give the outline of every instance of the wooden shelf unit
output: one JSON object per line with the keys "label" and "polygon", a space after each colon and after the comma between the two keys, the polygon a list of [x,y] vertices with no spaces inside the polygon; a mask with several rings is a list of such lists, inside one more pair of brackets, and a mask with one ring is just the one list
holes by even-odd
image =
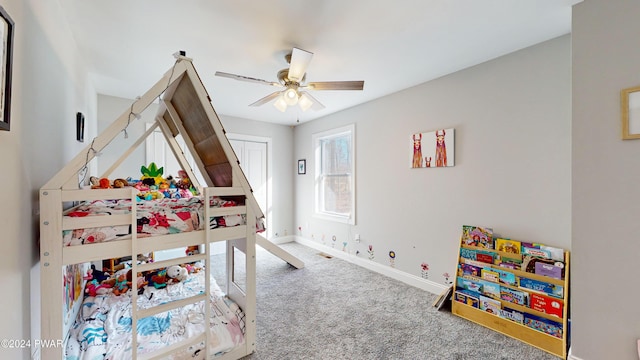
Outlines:
{"label": "wooden shelf unit", "polygon": [[[519,323],[482,310],[455,300],[455,292],[459,290],[458,285],[458,276],[456,276],[454,284],[454,299],[452,303],[452,313],[475,323],[524,342],[566,360],[567,354],[568,318],[569,298],[569,279],[570,257],[568,251],[564,251],[564,279],[558,279],[519,270],[511,269],[492,264],[484,264],[485,266],[513,273],[518,280],[522,277],[545,282],[551,284],[563,286],[563,299],[558,299],[563,305],[563,315],[562,319],[528,307],[498,299],[501,303],[502,307],[506,306],[522,313],[528,313],[543,318],[555,321],[562,324],[562,337],[556,337]],[[495,254],[505,254],[495,250],[465,245],[461,242],[458,254],[458,270],[465,259],[460,256],[460,249],[466,248],[474,250],[489,251]],[[543,293],[521,288],[516,285],[511,286],[500,283],[500,285],[526,292],[530,294],[534,293],[543,294]],[[472,280],[483,280],[479,277],[463,276]],[[508,254],[512,259],[514,254]]]}

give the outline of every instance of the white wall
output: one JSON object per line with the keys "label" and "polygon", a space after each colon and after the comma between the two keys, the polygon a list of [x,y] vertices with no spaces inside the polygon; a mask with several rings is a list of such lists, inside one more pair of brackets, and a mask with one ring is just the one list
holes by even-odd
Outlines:
{"label": "white wall", "polygon": [[[421,263],[429,264],[429,280],[445,284],[443,273],[455,274],[456,255],[462,224],[492,227],[501,236],[566,248],[571,247],[570,160],[570,37],[567,35],[333,115],[295,127],[295,159],[307,159],[307,169],[315,169],[311,140],[314,133],[352,123],[356,124],[356,226],[340,224],[313,217],[313,171],[295,177],[295,226],[303,228],[297,234],[317,242],[332,246],[332,236],[337,236],[335,248],[342,249],[344,240],[348,243],[346,251],[366,259],[368,244],[373,246],[376,263],[390,265],[388,251],[396,251],[395,269],[421,277]],[[455,168],[410,169],[412,133],[455,127]],[[355,233],[361,234],[361,243],[354,242]]]}
{"label": "white wall", "polygon": [[[132,115],[132,120],[127,129],[128,138],[125,138],[125,133],[121,132],[102,152],[103,153],[97,158],[98,169],[97,173],[99,177],[126,151],[138,140],[139,136],[146,131],[145,122],[154,122],[158,107],[158,103],[153,103],[140,114],[141,118],[137,119]],[[98,94],[98,134],[101,132],[122,115],[130,113],[131,106],[135,100],[116,97]],[[111,179],[131,177],[135,179],[141,177],[141,166],[148,165],[146,161],[145,144],[143,143],[108,177]],[[158,80],[164,75],[158,74]]]}
{"label": "white wall", "polygon": [[572,181],[573,253],[571,311],[573,319],[572,352],[577,357],[586,360],[613,359],[638,359],[636,342],[640,335],[640,289],[637,277],[638,256],[640,252],[639,230],[640,216],[640,140],[621,140],[620,101],[619,93],[621,89],[640,85],[640,48],[638,44],[640,33],[640,2],[636,0],[620,0],[616,1],[590,0],[574,6],[572,43],[573,61]]}
{"label": "white wall", "polygon": [[[38,189],[84,146],[75,141],[75,114],[79,111],[86,113],[89,127],[95,123],[95,102],[93,89],[88,85],[83,65],[76,55],[75,44],[66,27],[66,23],[57,1],[17,0],[0,0],[0,4],[9,14],[16,24],[13,66],[11,132],[0,131],[0,169],[3,174],[4,197],[0,207],[0,228],[2,232],[3,249],[0,253],[0,270],[3,274],[0,285],[12,295],[3,297],[0,328],[0,338],[24,340],[39,337],[40,310],[38,230],[37,216],[38,210]],[[30,359],[30,350],[26,349],[1,349],[2,357],[14,359]]]}

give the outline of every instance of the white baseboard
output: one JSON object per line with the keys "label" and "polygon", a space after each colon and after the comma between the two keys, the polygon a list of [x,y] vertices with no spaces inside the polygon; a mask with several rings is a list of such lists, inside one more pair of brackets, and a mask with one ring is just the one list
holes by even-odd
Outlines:
{"label": "white baseboard", "polygon": [[448,286],[425,279],[370,260],[366,259],[323,245],[311,240],[298,236],[287,236],[294,239],[292,240],[301,244],[318,250],[333,256],[360,266],[375,272],[423,290],[436,294],[441,294]]}
{"label": "white baseboard", "polygon": [[567,360],[581,360],[583,359],[577,357],[573,355],[572,356],[571,348],[570,346],[567,357]]}

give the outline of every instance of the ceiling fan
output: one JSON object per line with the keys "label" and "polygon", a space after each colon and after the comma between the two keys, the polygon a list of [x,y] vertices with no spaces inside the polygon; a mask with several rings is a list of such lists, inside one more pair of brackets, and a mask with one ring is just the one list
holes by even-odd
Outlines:
{"label": "ceiling fan", "polygon": [[297,48],[293,48],[292,52],[285,55],[285,59],[289,64],[289,68],[280,70],[277,74],[278,82],[265,80],[217,71],[214,75],[228,78],[278,87],[282,89],[268,95],[249,105],[250,106],[260,106],[269,102],[275,99],[274,105],[277,109],[283,112],[290,106],[295,106],[297,103],[303,111],[313,108],[315,110],[320,110],[326,107],[304,90],[363,90],[364,81],[339,81],[313,82],[305,83],[306,77],[306,70],[313,56],[313,53]]}

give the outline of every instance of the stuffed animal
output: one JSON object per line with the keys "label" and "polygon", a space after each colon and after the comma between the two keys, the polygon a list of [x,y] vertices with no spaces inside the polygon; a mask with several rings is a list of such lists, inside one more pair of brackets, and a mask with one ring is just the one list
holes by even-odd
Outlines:
{"label": "stuffed animal", "polygon": [[188,256],[199,254],[199,247],[197,246],[188,246],[186,249],[185,254]]}
{"label": "stuffed animal", "polygon": [[174,265],[167,268],[167,275],[170,279],[172,284],[173,283],[186,280],[188,275],[188,270],[183,267],[176,265]]}
{"label": "stuffed animal", "polygon": [[129,184],[127,180],[123,179],[115,179],[113,182],[113,187],[116,188],[121,188],[129,186]]}
{"label": "stuffed animal", "polygon": [[86,284],[85,289],[85,294],[89,296],[95,297],[97,295],[102,295],[106,294],[111,291],[112,286],[111,285],[106,283],[104,284],[98,282],[97,280],[93,279]]}
{"label": "stuffed animal", "polygon": [[149,167],[143,166],[141,167],[141,171],[142,175],[141,179],[143,182],[147,179],[153,179],[153,183],[148,183],[151,185],[158,185],[164,180],[162,176],[163,174],[163,167],[158,168],[154,162],[150,162]]}
{"label": "stuffed animal", "polygon": [[101,283],[109,278],[109,274],[105,272],[96,269],[95,265],[91,263],[90,269],[87,270],[87,275],[83,278],[86,280],[95,280],[99,283]]}
{"label": "stuffed animal", "polygon": [[112,291],[114,295],[118,296],[124,294],[128,291],[131,286],[130,275],[129,275],[131,271],[129,270],[126,274],[122,274],[117,277]]}
{"label": "stuffed animal", "polygon": [[174,265],[148,274],[147,273],[146,280],[149,286],[152,286],[157,289],[163,288],[170,284],[176,283],[182,281],[186,279],[188,275],[188,270],[178,265]]}

